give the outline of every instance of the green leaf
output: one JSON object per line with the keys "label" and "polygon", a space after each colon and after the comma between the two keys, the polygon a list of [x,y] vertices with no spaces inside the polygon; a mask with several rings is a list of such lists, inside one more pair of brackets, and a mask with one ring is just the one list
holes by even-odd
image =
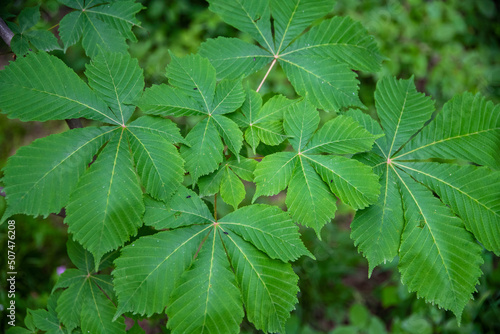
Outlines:
{"label": "green leaf", "polygon": [[283,126],[287,134],[290,136],[289,141],[290,143],[296,151],[301,152],[308,142],[319,125],[320,120],[318,111],[316,109],[308,100],[305,99],[297,103],[289,106],[286,111]]}
{"label": "green leaf", "polygon": [[286,188],[290,181],[297,162],[296,155],[292,152],[279,152],[274,154],[266,156],[257,166],[254,173],[255,177],[254,179],[256,184],[256,191],[252,201],[253,202],[261,195],[270,196],[275,195]]}
{"label": "green leaf", "polygon": [[127,135],[136,164],[136,168],[143,184],[148,194],[157,199],[161,200],[165,200],[176,191],[181,184],[184,178],[183,160],[174,145],[170,143],[166,138],[145,129],[136,127],[128,127]]}
{"label": "green leaf", "polygon": [[358,152],[369,151],[372,147],[374,140],[382,136],[383,135],[374,135],[369,132],[357,122],[350,117],[341,115],[325,123],[318,132],[316,132],[303,152],[308,154],[322,152],[334,154],[350,154]]}
{"label": "green leaf", "polygon": [[300,240],[299,234],[297,226],[293,224],[289,216],[278,208],[273,206],[258,204],[246,206],[227,215],[218,222],[223,228],[227,227],[230,231],[234,232],[274,259],[279,259],[283,261],[293,261],[303,255],[313,257]]}
{"label": "green leaf", "polygon": [[110,108],[115,112],[116,117],[123,125],[127,122],[131,115],[123,107],[124,104],[135,104],[141,95],[144,87],[144,79],[142,71],[136,59],[132,59],[129,54],[111,53],[103,51],[93,58],[91,64],[86,66],[85,73],[89,81],[89,84],[100,98],[105,101]]}
{"label": "green leaf", "polygon": [[138,105],[146,114],[161,115],[184,116],[205,114],[206,112],[200,104],[185,94],[184,94],[182,90],[162,84],[163,85],[156,85],[146,89],[141,99],[138,103]]}
{"label": "green leaf", "polygon": [[206,227],[202,226],[187,227],[168,231],[160,232],[154,235],[142,237],[121,250],[121,256],[115,260],[116,269],[113,271],[115,290],[118,297],[118,310],[115,315],[115,319],[124,312],[131,312],[142,315],[150,316],[154,313],[161,313],[171,302],[170,295],[179,283],[183,273],[190,265],[201,241],[206,234]]}
{"label": "green leaf", "polygon": [[144,7],[140,4],[133,1],[120,1],[118,2],[111,2],[104,6],[99,6],[86,9],[86,13],[95,13],[99,19],[106,23],[124,37],[134,42],[138,41],[132,31],[131,32],[132,27],[140,25],[140,22],[134,16]]}
{"label": "green leaf", "polygon": [[209,39],[201,44],[199,54],[204,57],[209,59],[216,70],[218,79],[223,79],[225,78],[234,79],[238,78],[242,75],[247,76],[259,70],[272,60],[273,56],[267,51],[255,45],[248,43],[237,38],[231,38],[219,37],[215,39]]}
{"label": "green leaf", "polygon": [[240,161],[235,160],[233,159],[228,161],[228,165],[233,172],[241,178],[246,181],[251,182],[253,181],[253,174],[255,169],[257,165],[257,163],[254,159],[240,158]]}
{"label": "green leaf", "polygon": [[84,13],[81,11],[74,11],[64,16],[59,23],[59,34],[64,45],[64,52],[66,52],[67,48],[77,43],[80,39],[83,33],[83,31],[86,25],[86,21],[84,17]]}
{"label": "green leaf", "polygon": [[20,58],[0,72],[0,109],[11,118],[18,118],[22,121],[35,121],[58,120],[84,117],[91,119],[117,124],[117,120],[111,115],[106,105],[77,75],[74,71],[68,68],[60,59],[42,52],[36,54],[30,53],[25,57]]}
{"label": "green leaf", "polygon": [[198,55],[191,55],[181,58],[175,56],[174,54],[170,53],[171,61],[167,68],[167,75],[170,84],[182,90],[182,92],[197,101],[204,109],[206,113],[212,113],[213,107],[213,98],[215,94],[216,78],[216,74],[215,70],[208,60]]}
{"label": "green leaf", "polygon": [[500,254],[500,172],[491,170],[483,167],[450,165],[434,163],[409,163],[398,163],[397,166],[401,167],[417,180],[427,185],[438,194],[443,201],[449,204],[453,211],[463,218],[466,228],[483,244],[485,248]]}
{"label": "green leaf", "polygon": [[298,289],[297,284],[298,278],[294,272],[290,264],[281,262],[280,260],[272,260],[263,253],[253,247],[247,242],[243,240],[235,234],[229,234],[224,236],[224,242],[231,260],[242,294],[243,301],[248,319],[254,324],[256,328],[268,332],[283,332],[285,322],[294,306],[297,302],[297,296]]}
{"label": "green leaf", "polygon": [[36,310],[29,310],[30,314],[32,315],[35,326],[39,329],[44,331],[48,334],[64,334],[63,330],[60,326],[59,321],[56,316],[43,309]]}
{"label": "green leaf", "polygon": [[84,26],[84,32],[82,38],[82,45],[88,57],[95,57],[99,52],[100,49],[112,52],[126,53],[128,48],[125,38],[109,25],[106,23],[98,19],[98,15],[93,14],[85,11],[83,16]]}
{"label": "green leaf", "polygon": [[289,184],[286,200],[286,204],[294,220],[299,223],[313,228],[319,237],[321,228],[335,216],[336,206],[336,197],[331,193],[326,185],[310,164],[304,158],[300,157],[292,177]]}
{"label": "green leaf", "polygon": [[474,240],[471,234],[465,230],[463,222],[459,219],[428,190],[414,181],[404,173],[397,173],[404,203],[406,224],[401,240],[399,268],[403,284],[407,285],[410,291],[417,291],[417,295],[442,307],[453,311],[459,320],[463,309],[475,290],[475,286],[481,273],[480,266],[483,262],[481,255],[481,248]]}
{"label": "green leaf", "polygon": [[[222,152],[224,147],[216,128],[214,117],[204,119],[195,125],[195,127],[190,131],[186,137],[186,140],[191,143],[191,147],[181,147],[181,155],[185,162],[185,169],[191,174],[194,184],[200,176],[213,172],[223,160],[223,154]],[[222,118],[225,116],[219,116]]]}
{"label": "green leaf", "polygon": [[357,95],[358,87],[358,81],[354,72],[344,63],[340,63],[333,59],[328,57],[322,57],[314,55],[300,55],[290,54],[279,58],[280,63],[287,76],[297,92],[302,96],[306,96],[318,107],[327,111],[338,111],[342,108],[351,106],[364,107]]}
{"label": "green leaf", "polygon": [[241,202],[245,197],[245,188],[241,180],[226,166],[223,173],[220,186],[220,191],[223,201],[231,205],[236,210]]}
{"label": "green leaf", "polygon": [[465,93],[456,96],[444,105],[443,109],[439,112],[434,120],[428,125],[413,139],[408,143],[394,159],[423,159],[431,157],[449,159],[462,159],[490,167],[494,169],[500,169],[500,156],[497,151],[500,146],[500,106],[494,104],[478,94]]}
{"label": "green leaf", "polygon": [[242,298],[234,275],[231,270],[224,248],[219,241],[220,235],[214,235],[215,233],[220,234],[216,228],[208,237],[192,266],[182,277],[182,282],[174,291],[172,295],[172,304],[168,307],[167,312],[169,319],[167,326],[174,333],[198,333],[202,332],[213,333],[237,333],[240,329],[240,324],[244,315],[242,304]]}
{"label": "green leaf", "polygon": [[59,50],[61,49],[58,43],[57,39],[51,32],[44,30],[34,30],[26,33],[26,35],[32,45],[37,49],[41,51],[46,51]]}
{"label": "green leaf", "polygon": [[81,270],[67,269],[61,276],[55,288],[66,288],[58,298],[56,311],[61,322],[70,330],[80,326],[81,318],[80,314],[87,295],[89,294],[88,287],[86,284],[87,273]]}
{"label": "green leaf", "polygon": [[[373,37],[369,35],[365,28],[360,23],[355,21],[349,17],[336,17],[325,20],[320,24],[311,28],[308,32],[298,38],[281,56],[296,55],[320,56],[322,58],[330,58],[340,63],[345,63],[352,69],[370,72],[378,72],[381,67],[381,63],[385,58],[380,53]],[[308,11],[314,11],[322,5],[318,3]],[[328,6],[328,1],[322,1],[324,6]]]}
{"label": "green leaf", "polygon": [[180,131],[176,124],[169,119],[159,117],[143,116],[135,120],[127,125],[127,128],[131,131],[138,131],[149,132],[153,134],[157,135],[167,140],[172,143],[181,143],[189,146],[185,139],[181,136]]}
{"label": "green leaf", "polygon": [[241,79],[237,80],[223,80],[219,82],[216,88],[214,100],[212,114],[225,114],[233,112],[241,106],[245,99],[245,94],[241,83]]}
{"label": "green leaf", "polygon": [[385,77],[378,82],[375,94],[377,112],[386,135],[386,144],[384,148],[384,153],[389,159],[397,149],[407,141],[418,130],[429,120],[434,110],[434,102],[423,94],[417,92],[412,78],[405,80],[397,80],[392,77]]}
{"label": "green leaf", "polygon": [[225,167],[221,166],[217,171],[206,176],[201,177],[198,181],[198,185],[200,194],[200,196],[208,196],[213,195],[219,192],[222,179],[225,175]]}
{"label": "green leaf", "polygon": [[36,6],[34,7],[28,7],[23,9],[20,13],[18,17],[19,25],[22,33],[23,32],[24,32],[30,28],[37,24],[40,19],[40,6]]}
{"label": "green leaf", "polygon": [[123,245],[130,237],[136,233],[138,228],[142,223],[141,219],[144,211],[144,206],[142,198],[142,192],[133,167],[132,157],[124,135],[124,130],[110,141],[99,155],[97,159],[80,179],[76,188],[71,195],[69,203],[66,208],[67,216],[65,221],[69,226],[68,231],[73,233],[75,239],[94,255],[97,264],[104,253]]}
{"label": "green leaf", "polygon": [[270,11],[268,1],[264,0],[209,0],[210,5],[209,9],[218,14],[227,23],[240,30],[248,33],[262,45],[266,47],[270,51],[274,53],[270,20]]}
{"label": "green leaf", "polygon": [[275,34],[275,47],[278,54],[282,49],[286,49],[290,42],[306,29],[313,21],[326,15],[333,9],[333,0],[299,0],[285,1],[273,0],[270,2],[272,13],[273,13]]}
{"label": "green leaf", "polygon": [[85,303],[85,307],[82,307],[81,317],[83,321],[81,323],[81,329],[83,333],[96,333],[100,334],[115,333],[125,333],[125,322],[123,317],[116,321],[112,321],[116,308],[111,301],[106,297],[95,283],[88,279],[86,283],[88,287],[89,294]]}
{"label": "green leaf", "polygon": [[3,180],[8,206],[11,213],[20,213],[46,216],[51,213],[58,213],[68,202],[71,192],[75,189],[79,179],[84,173],[87,167],[99,149],[112,135],[114,130],[106,128],[87,127],[89,128],[76,129],[36,140],[32,144],[20,148],[16,154],[9,159],[4,169],[4,176]]}
{"label": "green leaf", "polygon": [[373,173],[371,168],[353,159],[349,159],[344,157],[317,155],[304,155],[310,162],[325,183],[329,184],[331,191],[337,195],[344,203],[349,204],[354,210],[362,209],[377,201],[380,190],[380,186],[377,175]]}
{"label": "green leaf", "polygon": [[243,140],[243,134],[236,123],[235,123],[230,119],[224,116],[220,115],[214,115],[212,118],[215,125],[219,133],[228,147],[236,156],[239,160],[239,153],[241,149]]}
{"label": "green leaf", "polygon": [[[430,120],[433,109],[432,101],[423,95],[416,92],[414,82],[386,78],[379,82],[375,96],[379,116],[387,139],[386,143],[377,140],[377,148],[368,154],[361,155],[358,160],[368,162],[382,178],[382,193],[376,205],[360,211],[352,223],[352,237],[359,248],[369,260],[370,273],[376,265],[390,260],[395,256],[399,256],[399,265],[403,283],[418,296],[454,312],[459,322],[466,303],[471,297],[480,276],[481,252],[478,240],[488,249],[498,252],[499,192],[497,173],[485,167],[451,164],[449,160],[441,163],[429,162],[429,158],[440,157],[451,159],[466,157],[471,160],[486,161],[478,148],[483,142],[486,153],[496,140],[494,126],[498,119],[497,108],[478,95],[467,94],[453,98],[435,118]],[[468,137],[476,139],[475,146],[465,144],[460,150],[450,145],[461,145],[454,140]],[[380,132],[370,119],[358,116],[374,133]],[[483,127],[485,137],[477,136]],[[427,142],[432,149],[425,149]],[[471,121],[476,114],[481,116]],[[423,151],[415,154],[421,147]]]}
{"label": "green leaf", "polygon": [[357,212],[351,224],[351,237],[361,253],[368,259],[370,276],[374,269],[378,264],[389,262],[398,254],[400,245],[401,235],[404,226],[402,202],[397,184],[396,183],[395,175],[389,166],[385,165],[384,172],[381,178],[381,192],[377,202],[373,205]]}

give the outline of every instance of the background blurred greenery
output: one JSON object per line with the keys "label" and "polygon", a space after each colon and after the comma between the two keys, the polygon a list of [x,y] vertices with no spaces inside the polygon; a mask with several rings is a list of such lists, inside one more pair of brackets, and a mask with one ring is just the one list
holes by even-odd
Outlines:
{"label": "background blurred greenery", "polygon": [[[303,230],[304,241],[318,261],[303,257],[293,265],[300,278],[300,302],[287,325],[287,333],[416,333],[500,333],[500,273],[499,258],[487,253],[478,292],[466,307],[460,328],[451,313],[426,304],[400,284],[396,260],[377,268],[369,280],[366,260],[358,253],[349,237],[349,226],[353,213],[347,206],[340,205],[336,219],[323,229],[321,243],[311,230]],[[439,108],[455,94],[465,91],[480,92],[496,103],[500,102],[500,6],[491,0],[452,0],[446,1],[412,0],[398,1],[386,0],[338,0],[333,15],[348,15],[361,22],[376,39],[384,55],[388,57],[381,72],[373,75],[359,72],[362,100],[373,113],[373,93],[377,80],[385,74],[405,78],[414,75],[418,89],[432,96]],[[219,36],[232,36],[250,40],[248,36],[233,29],[209,11],[205,0],[143,0],[145,9],[137,15],[143,25],[134,29],[139,41],[129,46],[131,54],[138,59],[144,71],[147,86],[165,82],[164,70],[169,62],[168,50],[179,56],[196,52],[203,40]],[[57,277],[57,270],[71,265],[66,254],[67,233],[61,217],[51,215],[46,219],[14,216],[17,225],[16,256],[18,270],[17,297],[20,325],[24,309],[44,307]],[[68,129],[64,122],[18,122],[0,114],[0,169],[18,147],[26,145],[35,139]],[[70,10],[54,0],[46,0],[41,3],[42,19],[36,28],[52,30],[57,35],[57,23]],[[265,97],[274,91],[293,98],[295,93],[280,69],[275,69],[261,91]],[[81,75],[88,60],[79,46],[70,48],[65,55],[60,51],[54,52]],[[22,9],[40,3],[34,0],[16,0],[0,4],[0,17],[13,21]],[[141,323],[149,334],[166,332],[162,317],[156,316]],[[0,41],[0,66],[4,66],[14,57],[6,45]],[[248,78],[249,87],[256,88],[265,73],[266,68]],[[185,134],[195,122],[180,118],[176,120]],[[5,283],[5,260],[4,256],[0,260],[0,280]],[[0,245],[6,245],[6,224],[0,227]],[[284,196],[273,196],[270,201],[284,208]],[[6,297],[4,288],[0,293],[0,303],[5,305]],[[254,332],[251,326],[243,324],[242,331],[249,333]],[[247,183],[247,198],[251,198],[254,189]],[[3,314],[0,323],[0,332],[5,328],[6,318]],[[218,208],[223,212],[230,209],[218,203]],[[261,154],[270,148],[260,147]]]}

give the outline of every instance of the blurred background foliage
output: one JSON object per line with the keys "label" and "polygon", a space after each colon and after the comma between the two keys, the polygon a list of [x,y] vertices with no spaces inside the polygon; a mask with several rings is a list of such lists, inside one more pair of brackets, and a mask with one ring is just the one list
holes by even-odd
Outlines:
{"label": "blurred background foliage", "polygon": [[[340,202],[337,217],[322,230],[322,241],[318,241],[312,230],[303,229],[303,239],[318,261],[302,257],[293,266],[300,278],[299,304],[287,324],[287,333],[315,334],[390,333],[424,334],[429,333],[500,333],[500,273],[499,258],[485,252],[484,274],[472,301],[466,306],[460,328],[451,313],[426,304],[400,284],[396,259],[374,270],[370,280],[366,261],[357,251],[349,237],[349,225],[354,212]],[[377,80],[386,74],[408,79],[413,74],[419,90],[434,97],[438,109],[455,94],[465,91],[480,92],[495,103],[500,103],[500,6],[492,0],[453,0],[443,1],[421,0],[337,0],[333,15],[348,15],[361,22],[376,39],[382,52],[388,58],[379,74],[359,73],[361,99],[373,114],[373,94]],[[131,55],[138,59],[144,71],[147,86],[166,82],[165,69],[170,60],[168,50],[179,56],[196,52],[203,41],[219,36],[238,37],[249,41],[250,37],[235,30],[209,11],[205,0],[143,0],[144,10],[137,15],[142,25],[134,29],[139,41],[130,45]],[[22,324],[25,309],[45,307],[48,297],[60,271],[72,266],[66,254],[67,233],[61,217],[52,215],[45,219],[19,215],[14,217],[16,221],[16,243],[18,324]],[[17,149],[40,137],[67,130],[65,122],[18,122],[0,114],[0,169]],[[57,37],[57,24],[70,10],[55,0],[41,1],[42,20],[35,28],[51,30]],[[275,91],[294,99],[295,93],[280,69],[274,69],[261,91],[266,99]],[[82,76],[88,60],[80,46],[74,46],[65,53],[53,51]],[[1,1],[0,16],[12,22],[23,8],[38,5],[40,1],[30,0]],[[157,316],[140,322],[146,333],[166,333],[164,317]],[[0,41],[0,68],[14,58],[7,45]],[[264,75],[266,68],[248,78],[247,85],[255,89]],[[196,122],[178,117],[177,122],[185,134]],[[6,283],[6,256],[0,259],[0,280]],[[284,197],[279,195],[265,199],[285,209]],[[6,245],[6,223],[0,229],[0,245]],[[255,189],[247,182],[247,198],[243,204],[247,205]],[[232,209],[218,201],[218,209],[222,215]],[[255,333],[250,325],[242,324],[242,333]],[[259,146],[259,152],[264,155],[272,152],[273,148]],[[3,288],[0,293],[0,304],[5,306],[6,296]],[[0,332],[6,327],[6,317],[2,314]],[[333,115],[323,113],[323,122]],[[5,203],[0,198],[0,211]],[[213,203],[214,197],[205,199]]]}

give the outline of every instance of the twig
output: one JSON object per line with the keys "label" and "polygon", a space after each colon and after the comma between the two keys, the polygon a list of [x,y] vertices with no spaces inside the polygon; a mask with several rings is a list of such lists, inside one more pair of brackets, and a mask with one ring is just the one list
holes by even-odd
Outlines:
{"label": "twig", "polygon": [[272,61],[271,65],[268,70],[260,84],[256,91],[257,92],[259,92],[263,84],[267,78],[271,70],[277,61],[277,58],[274,58],[273,63]]}
{"label": "twig", "polygon": [[0,18],[0,35],[6,44],[10,47],[12,38],[13,38],[14,34],[7,25],[4,20]]}

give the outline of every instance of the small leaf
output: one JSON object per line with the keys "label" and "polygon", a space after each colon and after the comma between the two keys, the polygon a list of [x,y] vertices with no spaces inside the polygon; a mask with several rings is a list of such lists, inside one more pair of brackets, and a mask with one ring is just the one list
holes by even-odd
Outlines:
{"label": "small leaf", "polygon": [[141,99],[138,103],[138,105],[145,113],[155,115],[161,115],[184,116],[205,114],[206,112],[200,104],[185,94],[184,94],[182,90],[162,84],[163,85],[156,85],[146,89]]}
{"label": "small leaf", "polygon": [[283,125],[286,132],[291,138],[288,139],[290,143],[296,151],[301,152],[308,142],[317,128],[320,120],[318,111],[316,109],[309,101],[305,99],[300,102],[289,106],[285,114]]}
{"label": "small leaf", "polygon": [[210,113],[215,114],[225,114],[230,113],[234,111],[240,107],[245,99],[245,94],[242,87],[241,80],[223,80],[219,82],[216,88],[212,112]]}
{"label": "small leaf", "polygon": [[239,153],[241,149],[243,140],[243,134],[235,122],[224,116],[220,115],[214,115],[212,118],[213,122],[216,126],[219,133],[228,147],[236,156],[239,160]]}
{"label": "small leaf", "polygon": [[268,196],[276,195],[281,191],[285,189],[290,181],[297,162],[296,155],[292,152],[279,152],[265,157],[257,166],[254,173],[255,177],[256,189],[252,202],[254,202],[256,198],[263,195]]}
{"label": "small leaf", "polygon": [[220,192],[223,200],[227,203],[233,206],[234,209],[236,210],[241,202],[245,197],[245,188],[241,180],[227,167],[225,167],[220,186]]}

